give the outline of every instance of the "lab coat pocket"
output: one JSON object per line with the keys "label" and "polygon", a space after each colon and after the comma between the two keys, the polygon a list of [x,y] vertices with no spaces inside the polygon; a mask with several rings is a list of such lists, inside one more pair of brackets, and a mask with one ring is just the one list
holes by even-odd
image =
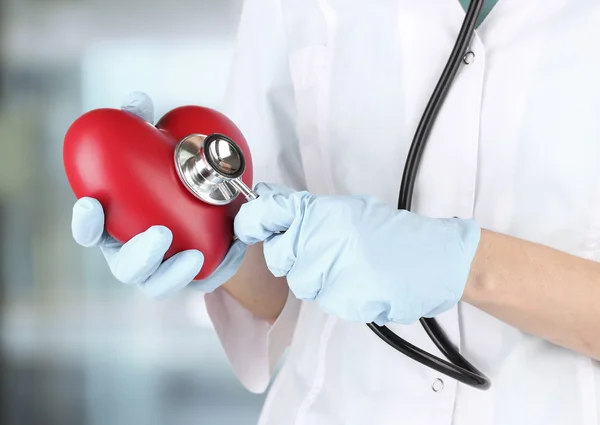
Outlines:
{"label": "lab coat pocket", "polygon": [[327,130],[329,111],[329,82],[331,70],[331,52],[328,47],[321,45],[302,47],[290,54],[289,63],[296,101],[300,150],[304,166],[308,189],[312,192],[323,194],[333,193],[333,185],[331,175],[331,164],[329,157]]}

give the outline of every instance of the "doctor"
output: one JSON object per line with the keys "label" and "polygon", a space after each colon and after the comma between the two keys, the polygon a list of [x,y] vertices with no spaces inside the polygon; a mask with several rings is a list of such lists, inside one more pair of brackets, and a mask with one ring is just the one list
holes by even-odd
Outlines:
{"label": "doctor", "polygon": [[[95,199],[84,198],[75,203],[72,223],[74,239],[83,246],[100,246],[115,276],[154,297],[163,297],[188,286],[204,291],[210,316],[236,374],[249,391],[265,392],[274,368],[286,348],[290,351],[271,388],[259,423],[266,425],[400,425],[599,425],[600,412],[600,310],[600,152],[600,3],[594,0],[487,1],[478,31],[434,127],[418,176],[412,213],[395,210],[403,166],[414,130],[457,36],[468,1],[246,0],[242,14],[238,47],[225,112],[243,129],[253,152],[256,177],[261,198],[244,206],[235,220],[238,237],[222,266],[206,281],[191,282],[204,263],[202,253],[188,250],[162,262],[172,236],[168,229],[157,225],[122,245],[103,232],[103,209]],[[476,391],[411,360],[382,343],[363,323],[373,320],[387,324],[396,334],[430,352],[437,351],[416,320],[422,316],[435,316],[462,354],[493,380],[490,391]],[[134,94],[123,108],[153,121],[152,103],[144,95]]]}

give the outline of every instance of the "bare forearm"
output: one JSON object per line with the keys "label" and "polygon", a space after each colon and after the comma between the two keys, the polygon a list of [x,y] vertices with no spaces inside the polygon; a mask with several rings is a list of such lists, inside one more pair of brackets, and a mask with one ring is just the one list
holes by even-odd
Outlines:
{"label": "bare forearm", "polygon": [[598,359],[600,358],[600,264],[564,253],[544,246],[484,230],[463,297],[464,301],[523,331],[546,339],[556,344]]}
{"label": "bare forearm", "polygon": [[264,258],[262,244],[257,244],[249,247],[243,262],[237,274],[222,287],[243,306],[256,316],[267,321],[274,322],[280,314],[285,304],[288,294],[288,286],[285,278],[275,278],[267,268]]}

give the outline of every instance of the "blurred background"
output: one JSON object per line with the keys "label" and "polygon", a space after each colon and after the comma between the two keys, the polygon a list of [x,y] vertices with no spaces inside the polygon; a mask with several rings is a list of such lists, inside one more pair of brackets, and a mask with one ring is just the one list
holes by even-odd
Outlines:
{"label": "blurred background", "polygon": [[256,424],[264,397],[247,393],[236,380],[206,316],[202,295],[189,290],[168,301],[151,301],[134,289],[114,281],[98,250],[78,248],[70,236],[70,215],[74,199],[62,168],[62,139],[70,123],[82,113],[95,107],[117,107],[131,90],[145,91],[155,100],[157,118],[172,107],[192,103],[219,108],[224,93],[240,8],[240,0],[0,0],[0,424],[122,425]]}

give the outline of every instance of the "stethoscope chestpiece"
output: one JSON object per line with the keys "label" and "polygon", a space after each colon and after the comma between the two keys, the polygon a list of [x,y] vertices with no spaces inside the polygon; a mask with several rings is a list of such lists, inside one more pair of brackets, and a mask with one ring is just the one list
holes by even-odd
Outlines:
{"label": "stethoscope chestpiece", "polygon": [[179,142],[174,152],[175,168],[180,179],[187,189],[196,197],[204,202],[214,205],[226,205],[232,202],[241,192],[249,200],[256,199],[257,195],[242,182],[241,178],[245,170],[246,164],[243,152],[233,140],[221,134],[214,134],[207,136],[199,134],[193,134],[186,137]]}

